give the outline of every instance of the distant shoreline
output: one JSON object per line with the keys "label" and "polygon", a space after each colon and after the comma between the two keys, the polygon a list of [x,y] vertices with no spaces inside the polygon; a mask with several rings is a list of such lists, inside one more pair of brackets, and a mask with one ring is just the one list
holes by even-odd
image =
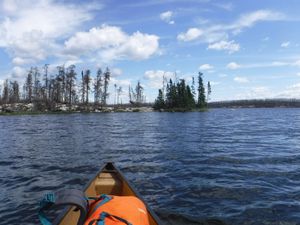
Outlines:
{"label": "distant shoreline", "polygon": [[300,108],[300,99],[253,99],[249,100],[239,100],[223,101],[209,102],[208,105],[209,108]]}

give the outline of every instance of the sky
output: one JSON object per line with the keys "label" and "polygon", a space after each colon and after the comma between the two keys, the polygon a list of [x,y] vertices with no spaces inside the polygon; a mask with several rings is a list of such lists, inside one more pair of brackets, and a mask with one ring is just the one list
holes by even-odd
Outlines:
{"label": "sky", "polygon": [[184,79],[188,82],[200,72],[204,74],[205,83],[210,81],[212,88],[211,101],[271,98],[300,98],[300,0],[254,0],[250,1],[230,0],[153,0],[146,1],[112,0],[72,0],[0,0],[0,83],[6,79],[24,81],[31,66],[41,67],[45,64],[50,64],[50,72],[55,73],[55,68],[60,65],[68,66],[74,64],[79,75],[82,70],[90,69],[94,77],[98,68],[110,67],[112,74],[110,90],[116,85],[124,90],[122,98],[126,103],[128,86],[135,86],[139,80],[144,88],[147,101],[154,101],[162,84],[163,77],[170,78]]}

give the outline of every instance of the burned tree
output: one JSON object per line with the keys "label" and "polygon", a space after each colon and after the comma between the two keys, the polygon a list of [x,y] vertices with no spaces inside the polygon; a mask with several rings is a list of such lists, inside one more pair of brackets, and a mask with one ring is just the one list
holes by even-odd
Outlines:
{"label": "burned tree", "polygon": [[141,84],[139,80],[136,86],[134,91],[130,85],[129,88],[129,95],[130,103],[132,104],[136,104],[138,105],[144,103],[145,99],[145,97],[143,93],[144,91],[144,89]]}
{"label": "burned tree", "polygon": [[109,98],[108,87],[109,83],[111,74],[109,68],[107,67],[105,72],[104,75],[104,89],[102,99],[102,104],[105,105],[106,105],[107,101],[108,96]]}
{"label": "burned tree", "polygon": [[102,92],[103,82],[102,71],[100,67],[97,72],[96,81],[95,79],[94,88],[94,98],[95,104],[99,104],[100,101],[103,93]]}
{"label": "burned tree", "polygon": [[26,95],[26,101],[31,102],[32,102],[33,98],[33,79],[32,74],[33,76],[33,72],[32,68],[31,68],[27,76],[25,84],[25,88],[26,92],[25,97]]}
{"label": "burned tree", "polygon": [[75,65],[71,65],[67,68],[66,79],[66,89],[67,97],[66,99],[67,101],[70,105],[75,102],[76,96],[76,86],[75,88],[76,82],[76,78]]}

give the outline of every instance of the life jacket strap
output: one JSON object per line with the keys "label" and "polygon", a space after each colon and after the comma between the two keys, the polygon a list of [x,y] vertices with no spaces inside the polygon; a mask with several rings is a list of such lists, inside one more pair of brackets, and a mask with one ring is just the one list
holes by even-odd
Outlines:
{"label": "life jacket strap", "polygon": [[111,200],[112,200],[113,197],[109,196],[105,194],[103,194],[98,197],[90,197],[87,199],[91,199],[96,201],[97,202],[95,207],[94,207],[93,211],[88,214],[91,215],[99,208],[99,207],[108,202]]}
{"label": "life jacket strap", "polygon": [[100,215],[99,219],[92,221],[91,222],[89,225],[92,225],[95,221],[96,223],[96,225],[105,225],[105,218],[110,217],[112,217],[122,222],[127,225],[132,225],[131,223],[126,220],[122,218],[111,214],[106,212],[102,212]]}

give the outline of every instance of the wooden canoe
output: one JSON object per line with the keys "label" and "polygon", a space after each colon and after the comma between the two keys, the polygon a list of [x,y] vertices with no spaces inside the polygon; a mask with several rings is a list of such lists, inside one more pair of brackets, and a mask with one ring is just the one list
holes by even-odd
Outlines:
{"label": "wooden canoe", "polygon": [[[133,187],[126,179],[120,170],[112,163],[106,163],[91,181],[87,185],[84,190],[86,196],[96,196],[102,194],[114,195],[123,196],[135,196],[142,200],[146,206],[148,211],[149,223],[151,225],[160,225],[162,224],[156,214],[154,213],[143,199]],[[79,217],[79,211],[74,211],[74,208],[68,208],[61,213],[56,219],[54,224],[61,225],[76,225]]]}

